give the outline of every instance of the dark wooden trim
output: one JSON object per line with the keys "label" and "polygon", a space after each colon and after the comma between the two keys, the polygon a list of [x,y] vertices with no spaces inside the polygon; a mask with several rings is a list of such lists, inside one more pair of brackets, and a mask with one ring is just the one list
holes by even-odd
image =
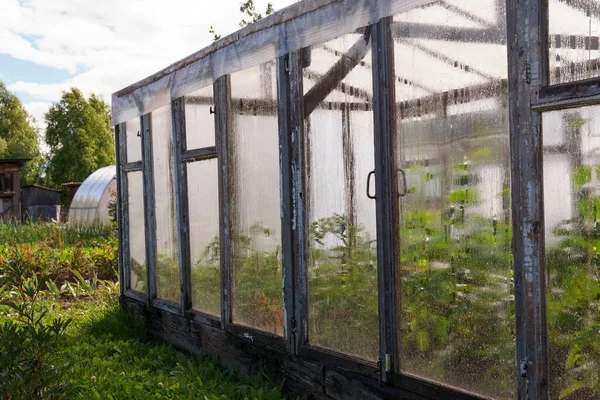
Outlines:
{"label": "dark wooden trim", "polygon": [[158,309],[160,309],[168,312],[174,314],[182,315],[181,309],[181,305],[167,300],[157,298],[152,301],[152,306]]}
{"label": "dark wooden trim", "polygon": [[280,152],[279,156],[281,205],[281,228],[282,250],[283,280],[284,331],[288,352],[294,352],[296,339],[295,298],[295,275],[294,226],[294,206],[292,152],[292,140],[294,136],[294,130],[292,126],[291,105],[292,101],[290,93],[290,79],[289,54],[277,59],[278,121],[279,146]]}
{"label": "dark wooden trim", "polygon": [[154,190],[153,167],[152,130],[152,114],[150,113],[141,117],[141,129],[143,173],[144,203],[144,217],[146,244],[147,290],[149,305],[156,297],[156,231],[155,208]]}
{"label": "dark wooden trim", "polygon": [[124,296],[125,296],[134,300],[147,304],[148,302],[148,298],[147,294],[130,289],[126,289],[124,292]]}
{"label": "dark wooden trim", "polygon": [[191,162],[212,159],[217,157],[217,147],[215,146],[209,147],[182,151],[181,158],[180,156],[182,162]]}
{"label": "dark wooden trim", "polygon": [[128,163],[123,164],[122,167],[123,171],[126,172],[142,171],[143,167],[142,160],[134,162]]}
{"label": "dark wooden trim", "polygon": [[546,86],[540,89],[539,96],[539,100],[531,106],[537,111],[542,112],[561,109],[579,107],[589,105],[600,104],[600,78],[595,78],[586,80],[567,83],[558,85]]}
{"label": "dark wooden trim", "polygon": [[298,353],[308,339],[308,287],[307,282],[308,278],[307,261],[308,214],[307,210],[309,202],[306,197],[305,164],[308,159],[305,155],[307,133],[305,132],[304,117],[303,65],[305,65],[306,50],[289,54],[288,61],[289,108],[290,154],[292,189],[292,220],[294,277],[294,317],[293,324],[295,332],[294,353]]}
{"label": "dark wooden trim", "polygon": [[199,310],[193,308],[189,310],[188,309],[185,316],[191,320],[202,324],[210,326],[215,328],[224,329],[222,322],[221,317],[203,312]]}
{"label": "dark wooden trim", "polygon": [[231,137],[232,127],[231,104],[230,75],[226,75],[216,80],[213,87],[216,110],[215,117],[215,141],[217,150],[219,167],[218,173],[219,183],[220,242],[221,276],[221,317],[223,326],[226,331],[231,321],[232,309],[232,267],[233,263],[232,240],[232,191],[230,183],[230,163],[231,163],[229,138]]}
{"label": "dark wooden trim", "polygon": [[232,322],[228,328],[228,332],[250,342],[262,344],[272,348],[284,350],[287,348],[287,342],[285,337],[277,335],[258,329]]}
{"label": "dark wooden trim", "polygon": [[547,0],[523,0],[518,2],[507,0],[507,19],[509,90],[510,142],[511,154],[511,181],[515,300],[516,313],[517,355],[516,371],[518,382],[518,394],[520,399],[548,399],[548,366],[544,236],[542,140],[541,113],[531,109],[532,105],[537,103],[540,89],[544,84],[543,62],[539,62],[545,54],[543,35],[547,31],[542,27],[547,21]]}
{"label": "dark wooden trim", "polygon": [[334,365],[359,374],[379,380],[379,369],[377,363],[368,361],[329,349],[305,344],[300,350],[298,354],[303,357],[330,365]]}
{"label": "dark wooden trim", "polygon": [[378,284],[380,355],[380,372],[382,381],[387,382],[399,368],[398,346],[397,342],[399,298],[399,278],[396,273],[399,265],[399,207],[398,184],[396,176],[395,157],[396,131],[397,127],[395,102],[394,61],[394,47],[391,29],[392,17],[383,19],[373,26],[373,49],[374,125],[374,137],[376,184],[377,195],[376,199]]}
{"label": "dark wooden trim", "polygon": [[177,223],[178,253],[180,272],[181,302],[181,310],[182,316],[188,310],[192,308],[191,260],[190,251],[189,218],[188,193],[187,168],[182,162],[182,154],[186,146],[186,133],[185,100],[182,98],[174,100],[171,104],[173,137],[174,189],[174,194]]}
{"label": "dark wooden trim", "polygon": [[127,181],[121,160],[126,160],[126,130],[126,122],[115,126],[115,133],[114,140],[117,172],[116,177],[117,197],[118,205],[117,213],[118,235],[120,244],[118,248],[118,267],[120,287],[120,293],[122,296],[130,285],[129,280],[126,276],[129,270],[129,249],[128,240],[129,236],[128,209],[128,192],[126,184]]}

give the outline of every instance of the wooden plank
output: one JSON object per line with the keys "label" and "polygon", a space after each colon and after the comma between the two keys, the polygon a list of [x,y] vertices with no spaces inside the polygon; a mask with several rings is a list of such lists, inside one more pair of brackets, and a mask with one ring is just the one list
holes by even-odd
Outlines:
{"label": "wooden plank", "polygon": [[191,260],[190,251],[189,216],[188,193],[187,169],[182,160],[182,154],[186,147],[186,130],[185,101],[182,97],[173,101],[171,105],[173,137],[174,191],[177,225],[178,254],[180,271],[181,303],[181,314],[184,315],[192,306]]}
{"label": "wooden plank", "polygon": [[380,357],[380,377],[383,382],[387,382],[399,368],[397,337],[399,323],[397,319],[399,306],[399,278],[395,275],[399,266],[399,203],[397,173],[395,162],[396,128],[397,130],[395,101],[394,62],[394,47],[391,30],[392,17],[383,19],[373,26],[373,47],[374,127],[374,138],[376,181],[377,239],[378,285]]}
{"label": "wooden plank", "polygon": [[394,38],[406,38],[421,39],[438,40],[452,42],[473,43],[506,44],[506,37],[494,27],[490,28],[475,28],[455,27],[438,24],[427,24],[416,22],[409,22],[399,21],[392,24],[392,30]]}
{"label": "wooden plank", "polygon": [[142,161],[138,161],[136,162],[126,163],[122,165],[122,171],[127,172],[142,171],[143,167]]}
{"label": "wooden plank", "polygon": [[363,36],[341,57],[304,96],[304,109],[305,117],[308,117],[327,96],[335,89],[336,89],[349,73],[361,62],[368,52],[370,37],[370,32],[368,29]]}
{"label": "wooden plank", "polygon": [[310,225],[308,212],[310,205],[309,196],[305,196],[308,183],[305,178],[309,172],[310,160],[307,152],[310,147],[308,141],[310,136],[305,128],[303,73],[303,65],[307,64],[305,51],[290,53],[288,62],[289,72],[289,126],[291,138],[290,153],[292,188],[292,223],[294,266],[294,318],[293,325],[295,333],[294,353],[298,353],[308,340],[308,272],[307,268],[308,254],[308,229]]}
{"label": "wooden plank", "polygon": [[569,108],[580,107],[584,105],[600,104],[600,78],[591,79],[556,85],[542,87],[540,90],[539,98],[532,106],[535,110],[541,112]]}
{"label": "wooden plank", "polygon": [[204,148],[189,150],[182,151],[181,158],[180,156],[182,162],[191,162],[211,159],[217,157],[217,146],[213,146]]}
{"label": "wooden plank", "polygon": [[151,113],[144,115],[141,119],[141,127],[143,174],[144,221],[146,237],[146,248],[147,290],[149,305],[156,297],[156,231],[155,208],[154,190],[153,167],[152,132]]}
{"label": "wooden plank", "polygon": [[230,76],[226,75],[218,79],[213,86],[215,106],[215,141],[217,149],[219,168],[218,174],[219,186],[220,241],[221,276],[221,317],[223,326],[226,331],[231,321],[232,309],[232,290],[233,270],[232,209],[233,203],[230,176],[230,164],[232,160],[229,140],[232,135],[231,92],[230,87]]}
{"label": "wooden plank", "polygon": [[117,220],[119,244],[118,255],[120,294],[123,295],[130,286],[129,251],[129,236],[128,193],[127,180],[122,163],[126,160],[127,155],[126,140],[126,122],[115,126],[115,150],[117,174],[116,173],[117,183]]}
{"label": "wooden plank", "polygon": [[294,130],[292,126],[291,106],[292,102],[290,91],[290,79],[289,54],[277,59],[277,72],[278,110],[279,117],[278,122],[280,182],[281,226],[283,276],[284,333],[288,351],[292,353],[295,351],[296,335],[295,304],[295,278],[294,225],[294,203],[292,157],[292,142],[294,135]]}
{"label": "wooden plank", "polygon": [[508,46],[510,138],[511,156],[513,245],[517,346],[518,395],[522,399],[548,399],[548,369],[544,234],[541,113],[531,109],[531,105],[537,102],[540,89],[547,84],[547,70],[542,59],[546,53],[547,19],[547,2],[542,0],[523,0],[519,2],[507,1],[507,20]]}

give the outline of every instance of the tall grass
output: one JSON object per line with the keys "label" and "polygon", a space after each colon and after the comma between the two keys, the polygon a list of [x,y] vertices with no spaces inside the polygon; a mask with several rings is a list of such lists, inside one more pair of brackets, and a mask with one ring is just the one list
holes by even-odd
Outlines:
{"label": "tall grass", "polygon": [[43,242],[54,248],[61,248],[64,246],[74,246],[83,242],[92,246],[95,242],[116,240],[116,228],[114,224],[98,223],[91,225],[70,224],[17,222],[10,222],[12,223],[0,224],[0,245],[23,244],[38,244]]}

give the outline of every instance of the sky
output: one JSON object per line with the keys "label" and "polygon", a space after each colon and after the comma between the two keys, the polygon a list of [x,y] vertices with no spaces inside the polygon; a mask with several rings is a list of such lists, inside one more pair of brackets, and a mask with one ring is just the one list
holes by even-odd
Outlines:
{"label": "sky", "polygon": [[[60,99],[62,91],[76,86],[86,95],[96,93],[109,103],[112,93],[152,74],[210,44],[213,40],[208,30],[212,24],[218,33],[225,35],[236,31],[243,16],[239,11],[240,0],[69,0],[0,0],[0,81],[4,82],[10,91],[16,94],[34,118],[43,135],[44,127],[44,114],[50,105]],[[272,0],[274,8],[278,10],[295,2],[295,0]],[[258,12],[264,12],[268,0],[254,0]]]}

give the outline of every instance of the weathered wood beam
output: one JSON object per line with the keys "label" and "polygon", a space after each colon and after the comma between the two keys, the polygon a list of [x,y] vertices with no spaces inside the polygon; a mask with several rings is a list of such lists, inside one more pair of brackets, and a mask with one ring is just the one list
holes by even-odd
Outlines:
{"label": "weathered wood beam", "polygon": [[585,0],[557,0],[569,6],[574,9],[581,11],[587,15],[585,16],[593,16],[600,19],[600,3],[595,1]]}
{"label": "weathered wood beam", "polygon": [[545,266],[543,168],[542,114],[531,107],[538,101],[540,89],[547,85],[548,17],[548,2],[544,0],[524,0],[518,1],[507,0],[508,73],[511,164],[511,184],[514,272],[517,360],[515,372],[518,378],[518,395],[519,399],[543,400],[548,398],[548,353]]}
{"label": "weathered wood beam", "polygon": [[368,28],[364,36],[359,39],[334,65],[330,70],[326,72],[323,76],[304,96],[304,106],[305,118],[309,116],[317,107],[319,103],[323,101],[344,79],[360,62],[366,55],[369,49],[370,31]]}
{"label": "weathered wood beam", "polygon": [[454,27],[442,25],[396,21],[393,23],[392,28],[394,38],[426,39],[468,43],[506,44],[506,37],[501,31],[496,28],[476,28]]}
{"label": "weathered wood beam", "polygon": [[449,3],[445,0],[441,0],[439,3],[440,5],[450,11],[471,21],[479,24],[485,27],[491,27],[495,25],[491,22],[486,20],[462,8]]}
{"label": "weathered wood beam", "polygon": [[426,54],[447,64],[456,69],[460,69],[461,70],[456,72],[470,73],[486,79],[492,79],[496,78],[493,75],[489,74],[484,71],[472,66],[470,66],[459,61],[427,47],[411,39],[405,38],[399,40],[417,49]]}
{"label": "weathered wood beam", "polygon": [[[401,83],[408,84],[425,91],[431,93],[435,92],[435,90],[431,88],[426,85],[407,78],[401,77],[403,76],[394,75],[394,79]],[[342,56],[342,52],[325,45],[318,46],[318,47],[338,57]],[[370,70],[373,68],[371,64],[363,60],[360,62],[360,66],[366,68]]]}
{"label": "weathered wood beam", "polygon": [[141,141],[142,143],[143,181],[144,216],[146,257],[147,287],[148,303],[152,304],[156,297],[156,246],[157,248],[156,235],[155,200],[154,176],[152,138],[152,114],[150,113],[141,117]]}

